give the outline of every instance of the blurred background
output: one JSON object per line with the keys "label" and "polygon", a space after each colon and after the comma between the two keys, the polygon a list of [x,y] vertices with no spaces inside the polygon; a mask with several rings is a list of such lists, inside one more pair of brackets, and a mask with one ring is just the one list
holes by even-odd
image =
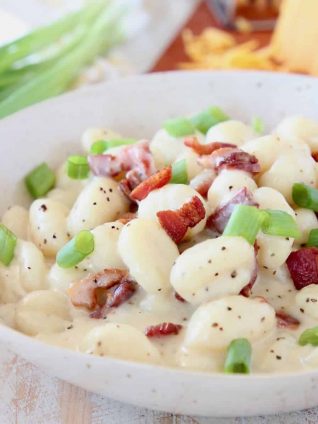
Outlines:
{"label": "blurred background", "polygon": [[318,75],[318,59],[315,54],[318,43],[318,0],[91,0],[0,0],[0,118],[29,105],[78,87],[137,73],[174,70],[225,69],[253,69],[280,72],[295,72]]}

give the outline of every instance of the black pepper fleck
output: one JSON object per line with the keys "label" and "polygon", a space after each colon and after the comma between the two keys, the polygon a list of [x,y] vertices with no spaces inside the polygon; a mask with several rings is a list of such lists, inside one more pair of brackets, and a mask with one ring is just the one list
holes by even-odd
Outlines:
{"label": "black pepper fleck", "polygon": [[40,211],[41,210],[44,212],[48,211],[47,210],[47,206],[44,204],[43,203],[40,207]]}

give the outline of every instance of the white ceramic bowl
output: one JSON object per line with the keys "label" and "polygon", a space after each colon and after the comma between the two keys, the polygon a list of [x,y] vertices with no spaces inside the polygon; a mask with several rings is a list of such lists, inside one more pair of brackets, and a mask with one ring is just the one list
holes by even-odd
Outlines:
{"label": "white ceramic bowl", "polygon": [[[109,126],[130,136],[149,137],[166,118],[198,111],[211,104],[222,106],[231,116],[248,120],[255,116],[261,116],[269,127],[275,124],[286,115],[299,113],[318,118],[318,79],[306,77],[258,72],[191,72],[157,74],[129,78],[81,90],[40,104],[0,121],[0,173],[1,213],[11,204],[28,202],[20,179],[34,166],[45,159],[54,166],[78,147],[78,139],[85,128],[92,126]],[[51,374],[86,389],[114,399],[140,406],[180,414],[211,416],[238,416],[276,413],[318,406],[318,371],[291,374],[235,376],[184,371],[106,358],[100,358],[44,344],[0,325],[0,341],[26,359],[44,368]]]}

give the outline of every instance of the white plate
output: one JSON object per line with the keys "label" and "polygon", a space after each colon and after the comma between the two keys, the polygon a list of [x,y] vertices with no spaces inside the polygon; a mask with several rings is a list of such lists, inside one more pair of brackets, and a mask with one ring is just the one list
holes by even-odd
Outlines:
{"label": "white plate", "polygon": [[[78,140],[83,130],[90,126],[109,126],[130,136],[149,137],[166,118],[198,111],[211,104],[222,106],[231,116],[248,120],[255,116],[264,118],[268,128],[278,122],[284,115],[301,113],[318,119],[318,80],[307,77],[257,72],[193,72],[157,74],[130,78],[85,89],[43,103],[0,121],[0,172],[1,214],[9,204],[27,202],[21,182],[24,175],[35,165],[44,160],[54,165],[78,148]],[[17,353],[33,363],[45,368],[51,374],[88,390],[122,401],[140,406],[180,414],[211,416],[237,416],[276,413],[318,406],[318,371],[291,374],[271,375],[232,376],[184,371],[105,358],[95,357],[44,344],[0,325],[0,341]]]}

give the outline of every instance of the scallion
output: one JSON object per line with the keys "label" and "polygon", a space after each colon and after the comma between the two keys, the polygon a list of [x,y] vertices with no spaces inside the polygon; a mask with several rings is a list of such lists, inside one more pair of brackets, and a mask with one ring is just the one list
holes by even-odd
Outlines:
{"label": "scallion", "polygon": [[25,183],[28,190],[32,197],[37,198],[41,197],[47,194],[47,192],[53,188],[55,183],[55,176],[54,172],[50,169],[46,163],[42,163],[31,171],[25,178]]}
{"label": "scallion", "polygon": [[195,128],[190,119],[180,117],[176,118],[167,120],[164,124],[164,127],[168,134],[174,137],[182,137],[188,135],[193,134],[195,130]]}
{"label": "scallion", "polygon": [[318,247],[318,229],[312,229],[309,234],[308,240],[307,242],[307,246],[310,247]]}
{"label": "scallion", "polygon": [[313,346],[318,346],[318,326],[311,328],[305,330],[300,336],[298,342],[299,345],[304,346],[308,344],[312,345]]}
{"label": "scallion", "polygon": [[60,249],[57,255],[56,260],[58,265],[62,268],[70,268],[75,266],[83,260],[90,254],[94,251],[94,236],[90,231],[86,230],[81,230],[76,236]]}
{"label": "scallion", "polygon": [[258,117],[254,117],[256,118],[253,118],[251,125],[253,129],[255,132],[256,133],[260,135],[264,133],[264,129],[265,129],[264,123],[262,119]]}
{"label": "scallion", "polygon": [[258,233],[261,228],[264,217],[263,212],[257,208],[253,206],[243,205],[236,205],[226,226],[224,230],[223,235],[228,236],[240,236],[244,238],[252,245],[253,245],[256,239]]}
{"label": "scallion", "polygon": [[292,196],[293,200],[297,205],[307,209],[310,209],[316,212],[318,212],[318,189],[312,187],[304,184],[302,183],[294,183],[292,189]]}
{"label": "scallion", "polygon": [[86,156],[74,155],[75,156],[70,156],[67,161],[67,173],[70,178],[75,179],[84,179],[88,177],[89,173],[89,166],[88,161]]}
{"label": "scallion", "polygon": [[224,365],[224,373],[237,373],[246,374],[250,373],[251,358],[252,350],[250,342],[244,338],[240,338],[233,340],[230,344],[228,348],[226,357]]}
{"label": "scallion", "polygon": [[189,180],[188,179],[187,166],[186,159],[183,159],[176,162],[172,165],[172,176],[170,182],[170,183],[177,184],[188,184]]}
{"label": "scallion", "polygon": [[195,128],[199,131],[204,134],[206,134],[211,127],[221,122],[228,120],[230,118],[218,107],[209,107],[209,108],[198,114],[192,117],[191,120]]}
{"label": "scallion", "polygon": [[102,140],[95,141],[91,147],[90,152],[93,154],[101,154],[107,151],[108,149],[125,145],[129,145],[134,144],[138,141],[137,140],[132,138],[122,138],[118,139]]}
{"label": "scallion", "polygon": [[268,210],[270,209],[262,211],[264,212],[264,219],[262,225],[262,229],[263,233],[270,235],[286,237],[298,238],[301,234],[299,229],[295,220],[291,215],[284,211],[278,210]]}
{"label": "scallion", "polygon": [[6,266],[10,265],[11,262],[14,256],[14,253],[17,241],[17,237],[6,227],[2,224],[0,224],[0,261]]}

